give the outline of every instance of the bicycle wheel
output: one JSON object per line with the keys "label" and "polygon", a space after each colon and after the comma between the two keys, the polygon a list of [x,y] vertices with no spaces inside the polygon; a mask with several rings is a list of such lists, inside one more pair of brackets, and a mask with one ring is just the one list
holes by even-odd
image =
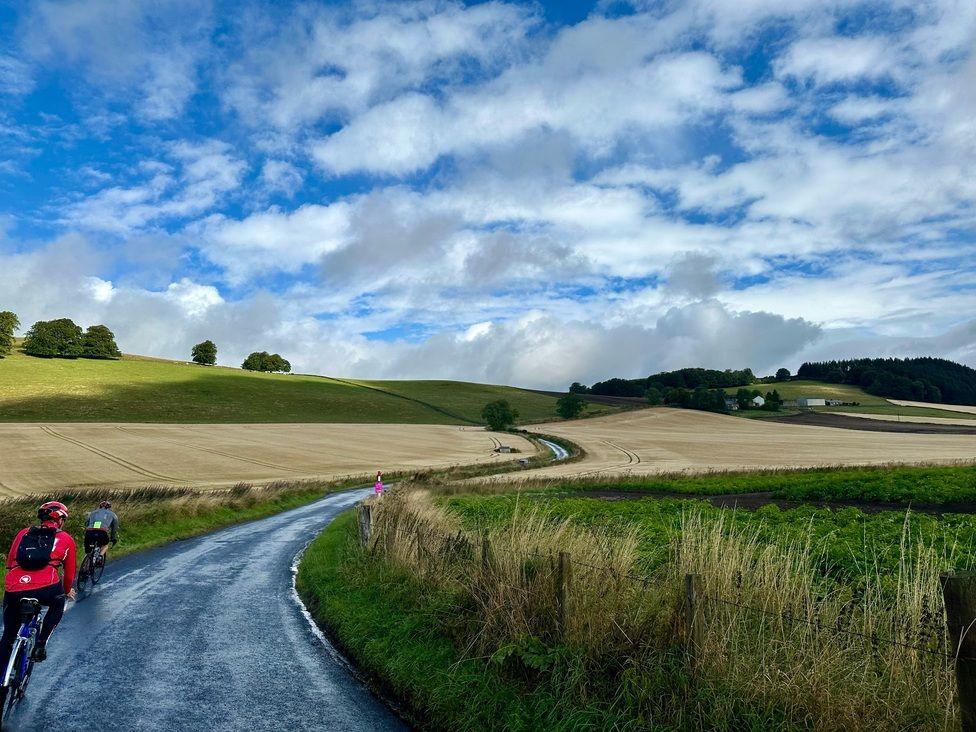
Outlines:
{"label": "bicycle wheel", "polygon": [[97,585],[101,579],[105,566],[105,562],[104,557],[100,563],[95,560],[93,554],[91,580],[93,585]]}
{"label": "bicycle wheel", "polygon": [[11,680],[11,687],[3,687],[3,706],[0,712],[2,720],[5,721],[18,700],[18,693],[20,684],[19,671],[16,671],[20,668],[23,654],[26,651],[24,641],[18,640],[13,650],[14,666],[15,671]]}
{"label": "bicycle wheel", "polygon": [[78,590],[80,594],[84,594],[89,589],[94,586],[93,577],[93,561],[92,554],[88,553],[85,556],[80,567],[77,582]]}

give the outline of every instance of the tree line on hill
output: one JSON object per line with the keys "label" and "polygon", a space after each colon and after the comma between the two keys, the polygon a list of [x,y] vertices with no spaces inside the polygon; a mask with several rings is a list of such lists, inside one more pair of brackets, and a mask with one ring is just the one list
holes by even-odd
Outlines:
{"label": "tree line on hill", "polygon": [[[123,355],[116,343],[114,333],[105,325],[92,325],[84,330],[68,317],[46,321],[39,321],[33,324],[26,334],[21,349],[27,355],[49,358],[65,358],[116,359]],[[262,351],[250,353],[241,366],[246,370],[270,372],[290,372],[291,364],[279,355]],[[17,315],[10,311],[0,311],[0,358],[10,354],[13,348],[15,331],[21,326]],[[216,363],[217,348],[213,341],[207,340],[192,346],[191,357],[194,362],[203,365],[212,365]]]}
{"label": "tree line on hill", "polygon": [[[22,346],[23,353],[37,357],[74,359],[78,358],[101,359],[115,359],[121,357],[121,353],[116,343],[114,334],[107,326],[99,324],[90,326],[84,330],[70,319],[62,318],[48,321],[39,321],[33,324],[26,334]],[[19,317],[11,311],[2,311],[0,315],[0,357],[8,355],[13,348],[13,334],[20,325]]]}
{"label": "tree line on hill", "polygon": [[703,368],[685,368],[680,370],[660,372],[644,378],[633,379],[613,378],[595,383],[589,387],[575,381],[569,388],[570,393],[618,397],[640,398],[645,396],[650,388],[662,393],[671,388],[693,390],[703,386],[707,389],[745,387],[757,382],[766,383],[788,380],[791,376],[789,369],[780,368],[774,376],[757,378],[750,368],[738,370],[727,369],[723,371]]}
{"label": "tree line on hill", "polygon": [[944,359],[927,357],[905,359],[891,358],[868,358],[805,363],[798,370],[798,377],[836,383],[856,385],[873,395],[898,399],[967,405],[976,405],[976,369]]}
{"label": "tree line on hill", "polygon": [[[685,368],[680,370],[660,372],[644,378],[633,379],[613,378],[595,383],[589,387],[574,381],[570,388],[571,393],[589,394],[618,397],[644,397],[649,389],[653,388],[662,393],[669,388],[678,388],[692,390],[702,387],[710,389],[746,386],[756,382],[757,378],[750,369],[734,370],[728,369],[723,371],[700,368]],[[789,371],[781,368],[780,372],[785,372],[785,378],[789,378]]]}
{"label": "tree line on hill", "polygon": [[[242,364],[242,369],[252,371],[290,373],[292,364],[277,353],[271,354],[266,351],[250,353]],[[193,346],[191,350],[191,359],[195,364],[211,366],[216,364],[217,347],[212,340],[206,340]]]}

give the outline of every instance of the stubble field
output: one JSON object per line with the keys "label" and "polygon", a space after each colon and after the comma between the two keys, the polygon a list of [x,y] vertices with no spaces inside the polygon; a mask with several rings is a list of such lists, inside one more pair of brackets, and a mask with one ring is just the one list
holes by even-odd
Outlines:
{"label": "stubble field", "polygon": [[933,435],[868,432],[762,422],[691,410],[655,408],[606,417],[538,425],[533,428],[540,432],[566,438],[582,446],[587,454],[585,460],[526,472],[523,477],[564,477],[595,474],[647,474],[682,471],[694,472],[850,465],[875,465],[893,463],[945,463],[976,460],[976,437],[969,435]]}
{"label": "stubble field", "polygon": [[368,473],[380,469],[385,471],[433,468],[508,460],[516,456],[493,453],[501,440],[531,457],[536,450],[530,441],[510,435],[498,436],[478,428],[441,425],[367,424],[270,424],[214,425],[108,424],[0,424],[0,495],[12,495],[78,487],[131,487],[152,484],[209,487],[218,487],[239,482],[265,482],[274,480],[327,479]]}

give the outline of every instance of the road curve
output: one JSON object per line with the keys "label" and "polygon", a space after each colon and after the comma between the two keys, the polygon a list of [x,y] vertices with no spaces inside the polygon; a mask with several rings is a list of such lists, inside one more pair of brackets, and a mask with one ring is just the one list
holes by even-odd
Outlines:
{"label": "road curve", "polygon": [[406,726],[349,672],[334,650],[316,635],[293,597],[292,564],[296,555],[315,533],[368,492],[361,489],[329,496],[307,506],[110,562],[101,585],[87,598],[71,606],[49,645],[49,660],[37,667],[26,697],[10,719],[10,730],[401,730]]}

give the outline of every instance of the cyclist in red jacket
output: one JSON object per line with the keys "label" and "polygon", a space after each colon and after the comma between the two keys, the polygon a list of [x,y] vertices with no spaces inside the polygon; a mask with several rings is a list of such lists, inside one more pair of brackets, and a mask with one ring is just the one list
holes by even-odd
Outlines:
{"label": "cyclist in red jacket", "polygon": [[7,557],[6,567],[5,592],[3,599],[3,632],[0,638],[0,675],[6,667],[16,635],[20,627],[19,603],[22,598],[34,598],[48,608],[34,650],[34,661],[43,661],[46,657],[46,643],[63,616],[66,596],[74,599],[73,583],[76,569],[76,545],[70,534],[62,529],[69,512],[65,505],[55,500],[41,504],[38,510],[40,525],[27,527],[21,530],[14,539]]}

